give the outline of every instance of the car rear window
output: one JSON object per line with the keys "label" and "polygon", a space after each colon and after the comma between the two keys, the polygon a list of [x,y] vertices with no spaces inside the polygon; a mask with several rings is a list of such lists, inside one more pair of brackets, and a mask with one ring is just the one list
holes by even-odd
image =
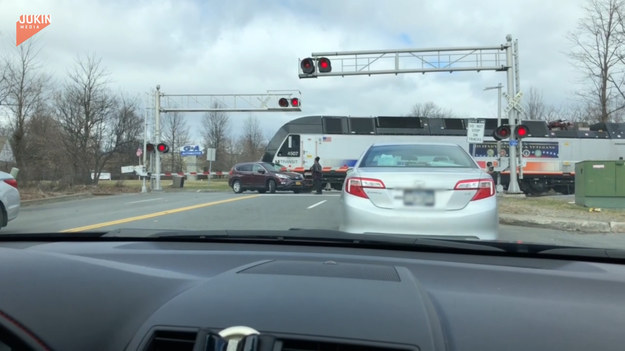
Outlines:
{"label": "car rear window", "polygon": [[379,146],[372,146],[363,157],[360,167],[414,167],[437,168],[476,168],[478,167],[469,155],[461,147],[454,145],[381,145]]}

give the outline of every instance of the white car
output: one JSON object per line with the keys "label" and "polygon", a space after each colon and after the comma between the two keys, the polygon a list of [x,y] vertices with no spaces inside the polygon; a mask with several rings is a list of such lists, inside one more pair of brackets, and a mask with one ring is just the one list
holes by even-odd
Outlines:
{"label": "white car", "polygon": [[493,240],[497,238],[498,226],[498,214],[494,181],[490,175],[482,170],[466,151],[456,144],[425,143],[406,143],[402,144],[374,144],[364,153],[347,176],[342,189],[342,221],[339,230],[352,233],[385,233],[451,237]]}
{"label": "white car", "polygon": [[7,226],[8,222],[17,218],[20,208],[20,196],[16,179],[11,174],[0,171],[0,227]]}

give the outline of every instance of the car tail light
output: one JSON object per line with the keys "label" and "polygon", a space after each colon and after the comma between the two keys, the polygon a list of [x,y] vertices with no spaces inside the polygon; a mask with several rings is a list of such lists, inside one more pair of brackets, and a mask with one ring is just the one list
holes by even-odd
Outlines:
{"label": "car tail light", "polygon": [[229,176],[232,176],[234,172],[234,169],[231,169],[229,172]]}
{"label": "car tail light", "polygon": [[5,179],[4,182],[12,186],[17,189],[18,188],[18,184],[16,179]]}
{"label": "car tail light", "polygon": [[348,178],[346,181],[346,192],[352,195],[364,198],[369,198],[363,189],[367,188],[384,189],[385,187],[384,183],[381,180],[369,178],[362,178],[357,177],[353,178]]}
{"label": "car tail light", "polygon": [[464,180],[460,181],[455,185],[454,190],[477,190],[476,194],[475,194],[471,200],[472,201],[478,200],[490,197],[495,195],[495,188],[494,183],[492,179],[475,179],[471,180]]}

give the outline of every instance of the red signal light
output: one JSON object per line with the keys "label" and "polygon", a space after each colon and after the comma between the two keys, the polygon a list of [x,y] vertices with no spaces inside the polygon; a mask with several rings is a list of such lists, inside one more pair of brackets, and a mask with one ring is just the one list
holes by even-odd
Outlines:
{"label": "red signal light", "polygon": [[157,148],[158,152],[163,153],[167,153],[169,150],[169,146],[167,144],[161,143],[157,145]]}
{"label": "red signal light", "polygon": [[515,129],[515,135],[519,138],[523,138],[528,136],[529,134],[529,128],[525,125],[517,125]]}
{"label": "red signal light", "polygon": [[285,98],[280,98],[278,102],[279,106],[284,108],[289,106],[289,103],[287,99]]}
{"label": "red signal light", "polygon": [[322,57],[323,58],[319,58],[318,63],[319,71],[322,73],[327,73],[331,72],[331,62],[328,58]]}
{"label": "red signal light", "polygon": [[302,60],[300,65],[301,65],[302,72],[305,74],[313,74],[315,73],[315,69],[314,62],[312,58],[306,58]]}
{"label": "red signal light", "polygon": [[511,133],[510,127],[506,125],[502,125],[502,126],[497,127],[493,133],[493,135],[494,139],[498,140],[502,140],[507,138],[510,137]]}
{"label": "red signal light", "polygon": [[291,101],[291,106],[294,107],[298,107],[300,106],[300,102],[299,98],[292,98]]}

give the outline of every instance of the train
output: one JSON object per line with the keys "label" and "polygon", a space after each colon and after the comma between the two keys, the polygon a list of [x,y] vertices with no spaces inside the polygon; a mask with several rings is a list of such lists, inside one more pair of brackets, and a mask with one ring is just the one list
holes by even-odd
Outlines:
{"label": "train", "polygon": [[[492,132],[499,126],[496,118],[442,118],[395,116],[354,117],[350,116],[300,116],[282,125],[268,143],[262,161],[280,164],[290,171],[302,173],[309,180],[309,170],[316,156],[320,156],[323,167],[323,182],[325,187],[340,190],[348,170],[353,166],[367,147],[374,143],[407,142],[441,142],[458,144],[466,150],[483,169],[494,171],[502,189],[506,190],[510,179],[510,170],[506,162],[509,150],[510,140],[496,141]],[[527,194],[540,194],[552,191],[564,194],[574,194],[575,163],[587,160],[616,160],[625,158],[625,123],[598,123],[589,125],[531,120],[521,122],[529,128],[529,133],[519,143],[518,178],[519,187]],[[482,143],[469,143],[467,136],[469,122],[478,120],[484,120],[484,136]],[[501,119],[500,125],[508,125],[508,119]]]}

